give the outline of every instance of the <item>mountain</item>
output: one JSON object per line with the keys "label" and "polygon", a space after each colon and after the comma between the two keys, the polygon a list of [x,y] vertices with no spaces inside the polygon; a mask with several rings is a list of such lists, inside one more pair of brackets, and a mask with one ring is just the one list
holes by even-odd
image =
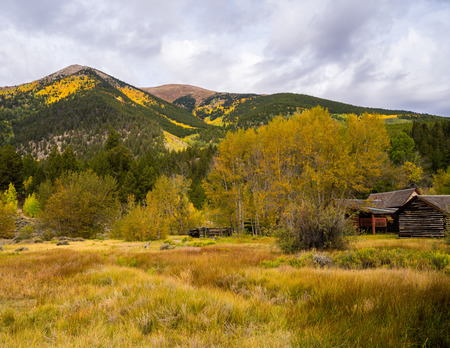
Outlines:
{"label": "mountain", "polygon": [[219,92],[213,91],[190,85],[180,84],[168,84],[155,87],[143,87],[141,89],[150,93],[187,110],[197,117],[205,121],[210,124],[222,125],[221,119],[225,115],[232,111],[236,105],[249,99],[257,97],[257,94],[246,94]]}
{"label": "mountain", "polygon": [[177,142],[177,147],[185,146],[182,141],[174,142],[174,140],[200,133],[208,129],[208,125],[184,109],[121,81],[96,69],[78,65],[73,65],[34,82],[0,89],[0,146],[8,143],[13,145],[24,153],[31,153],[40,158],[45,157],[55,144],[62,150],[69,145],[79,155],[90,157],[94,153],[101,148],[110,127],[119,131],[125,143],[135,155],[145,153],[149,148],[161,149]]}
{"label": "mountain", "polygon": [[190,85],[182,84],[167,84],[162,86],[152,87],[143,88],[141,89],[149,93],[162,99],[172,103],[177,99],[189,95],[193,97],[196,101],[196,104],[198,104],[205,99],[215,94],[216,92],[202,88]]}
{"label": "mountain", "polygon": [[184,108],[197,117],[212,125],[232,125],[236,128],[245,128],[257,126],[268,123],[275,115],[288,115],[298,111],[311,108],[319,105],[327,109],[334,118],[341,119],[347,114],[353,113],[359,115],[363,113],[376,113],[381,115],[387,124],[406,123],[411,123],[415,120],[428,121],[443,120],[443,117],[418,113],[411,111],[363,107],[334,101],[302,94],[282,93],[268,95],[215,92],[197,87],[186,85],[166,85],[152,88],[143,88],[176,105]]}
{"label": "mountain", "polygon": [[21,85],[0,88],[0,146],[11,144],[22,153],[30,153],[39,158],[45,158],[53,146],[57,146],[61,152],[68,146],[80,157],[89,158],[102,148],[110,127],[119,132],[125,145],[137,156],[151,150],[160,151],[165,148],[180,149],[194,143],[203,145],[221,138],[227,129],[255,127],[265,124],[278,115],[288,116],[294,112],[320,105],[328,110],[337,119],[344,119],[348,113],[360,114],[365,112],[381,114],[387,123],[410,123],[414,120],[440,120],[437,116],[417,114],[409,111],[366,108],[300,94],[286,93],[267,95],[217,92],[189,85],[174,84],[148,88],[137,88],[96,69],[79,65],[72,65],[39,80]]}

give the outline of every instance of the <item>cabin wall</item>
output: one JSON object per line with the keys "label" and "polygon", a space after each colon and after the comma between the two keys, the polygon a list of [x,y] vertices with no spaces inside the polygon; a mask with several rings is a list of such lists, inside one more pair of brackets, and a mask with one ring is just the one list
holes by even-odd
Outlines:
{"label": "cabin wall", "polygon": [[399,231],[398,233],[399,237],[444,237],[445,225],[445,220],[446,218],[442,212],[427,204],[420,200],[416,200],[405,207],[399,214]]}

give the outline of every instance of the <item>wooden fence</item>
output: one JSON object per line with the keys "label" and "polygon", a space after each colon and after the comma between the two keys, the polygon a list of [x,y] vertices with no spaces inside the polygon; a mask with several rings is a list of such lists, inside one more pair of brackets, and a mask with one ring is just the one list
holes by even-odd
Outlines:
{"label": "wooden fence", "polygon": [[232,232],[231,228],[214,228],[200,227],[202,228],[191,229],[188,234],[190,236],[195,238],[206,237],[204,238],[231,236]]}

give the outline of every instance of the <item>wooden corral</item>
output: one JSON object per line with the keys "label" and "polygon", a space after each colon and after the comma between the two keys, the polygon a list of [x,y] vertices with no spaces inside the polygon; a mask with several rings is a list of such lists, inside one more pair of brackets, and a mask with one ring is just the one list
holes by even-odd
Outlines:
{"label": "wooden corral", "polygon": [[418,195],[410,200],[402,207],[397,212],[399,224],[399,228],[398,237],[427,237],[440,238],[445,236],[445,231],[450,222],[449,216],[450,204],[450,195],[430,196],[426,196]]}
{"label": "wooden corral", "polygon": [[202,228],[191,229],[188,234],[190,236],[195,238],[206,237],[204,238],[218,237],[231,236],[232,232],[231,228],[223,227],[225,228],[216,228],[200,227]]}

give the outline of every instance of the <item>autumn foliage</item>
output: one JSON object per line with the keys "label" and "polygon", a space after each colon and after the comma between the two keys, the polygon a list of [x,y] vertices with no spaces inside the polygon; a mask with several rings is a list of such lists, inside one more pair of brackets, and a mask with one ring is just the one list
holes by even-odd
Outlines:
{"label": "autumn foliage", "polygon": [[101,177],[91,171],[76,173],[70,173],[57,180],[55,186],[55,191],[46,204],[42,217],[45,226],[55,234],[73,237],[91,238],[108,227],[117,215],[119,206],[115,194],[117,185],[116,180],[109,176]]}
{"label": "autumn foliage", "polygon": [[251,129],[228,133],[225,139],[220,145],[212,170],[204,184],[205,190],[215,211],[217,219],[234,227],[239,233],[243,231],[245,222],[250,221],[254,234],[259,234],[263,226],[281,225],[292,229],[296,224],[299,208],[306,203],[319,208],[324,208],[337,200],[359,192],[367,192],[382,173],[383,167],[388,161],[386,152],[389,142],[384,124],[377,116],[366,114],[361,116],[349,115],[345,123],[333,120],[327,111],[319,106],[288,118],[279,117],[257,130]]}
{"label": "autumn foliage", "polygon": [[10,183],[8,189],[2,193],[0,190],[0,238],[12,238],[16,227],[15,224],[15,220],[17,213],[17,193],[13,184]]}
{"label": "autumn foliage", "polygon": [[158,178],[153,189],[146,194],[145,205],[136,204],[133,200],[134,196],[129,202],[127,212],[115,224],[113,232],[114,236],[128,240],[152,240],[165,238],[169,233],[176,234],[184,234],[191,228],[195,227],[199,220],[199,214],[189,200],[187,195],[190,182],[180,175],[175,175],[170,178],[164,175]]}

